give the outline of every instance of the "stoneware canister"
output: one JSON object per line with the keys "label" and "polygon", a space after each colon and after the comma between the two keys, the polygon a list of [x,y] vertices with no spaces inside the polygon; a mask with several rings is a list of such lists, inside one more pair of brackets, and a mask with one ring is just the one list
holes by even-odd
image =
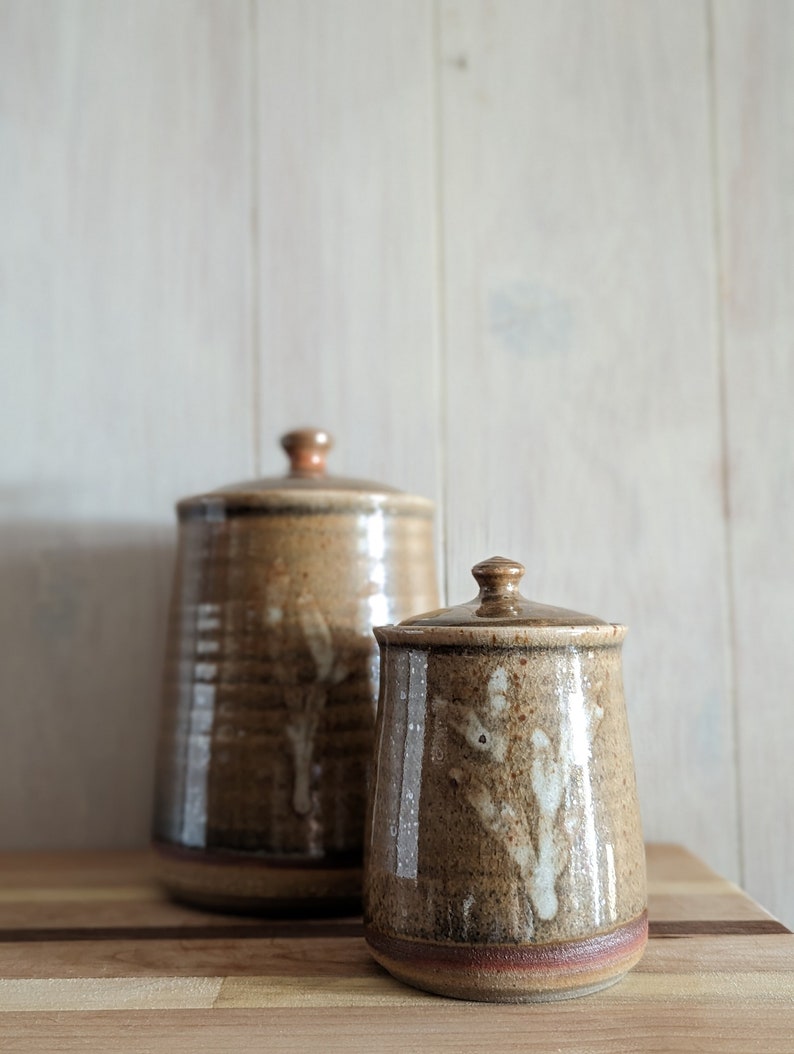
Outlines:
{"label": "stoneware canister", "polygon": [[375,630],[381,649],[381,687],[376,739],[376,759],[367,824],[367,860],[365,874],[365,932],[372,955],[397,978],[420,988],[458,998],[507,1002],[554,1000],[590,993],[615,982],[639,960],[647,939],[645,859],[622,685],[620,651],[626,628],[570,611],[528,602],[517,591],[523,565],[495,556],[472,569],[481,591],[475,601]]}
{"label": "stoneware canister", "polygon": [[377,696],[379,657],[371,626],[437,602],[431,501],[375,484],[327,476],[326,455],[332,441],[323,430],[300,430],[281,439],[291,463],[288,476],[233,486],[179,502],[179,543],[170,622],[153,828],[162,879],[174,894],[205,905],[242,910],[326,913],[360,909],[363,830]]}

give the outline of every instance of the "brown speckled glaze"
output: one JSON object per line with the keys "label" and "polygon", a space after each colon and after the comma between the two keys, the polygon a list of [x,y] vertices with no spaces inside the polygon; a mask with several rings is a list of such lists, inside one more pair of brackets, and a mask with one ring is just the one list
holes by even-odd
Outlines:
{"label": "brown speckled glaze", "polygon": [[380,703],[376,733],[376,763],[367,828],[365,922],[372,955],[396,976],[421,988],[461,998],[501,1001],[555,1000],[594,991],[619,979],[640,957],[647,937],[645,860],[621,677],[620,648],[626,629],[588,616],[527,602],[517,590],[522,565],[496,557],[474,568],[482,592],[472,603],[375,630],[382,654]]}
{"label": "brown speckled glaze", "polygon": [[227,488],[179,503],[180,537],[171,615],[158,765],[154,833],[164,883],[177,895],[204,905],[259,911],[352,911],[360,902],[363,824],[380,660],[371,630],[374,623],[410,612],[421,602],[437,602],[431,502],[376,485],[326,476],[327,433],[303,430],[281,440],[291,459],[290,476]]}

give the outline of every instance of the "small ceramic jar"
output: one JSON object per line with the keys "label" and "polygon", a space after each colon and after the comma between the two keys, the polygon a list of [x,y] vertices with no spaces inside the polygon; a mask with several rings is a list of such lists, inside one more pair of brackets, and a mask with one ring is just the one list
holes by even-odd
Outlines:
{"label": "small ceramic jar", "polygon": [[396,977],[420,988],[458,998],[507,1002],[552,1000],[591,993],[619,979],[641,956],[647,937],[645,858],[622,685],[620,651],[626,628],[567,610],[530,603],[517,592],[523,566],[497,556],[472,569],[481,591],[473,602],[375,630],[382,652],[375,769],[367,826],[365,885],[365,936],[374,957]]}
{"label": "small ceramic jar", "polygon": [[179,502],[179,546],[170,624],[160,742],[154,828],[161,878],[174,894],[197,903],[240,910],[324,913],[360,908],[363,826],[377,694],[379,654],[371,632],[373,624],[416,610],[418,603],[437,603],[431,502],[384,486],[326,476],[325,462],[331,439],[323,431],[307,430],[288,434],[281,440],[291,460],[290,475],[231,487]]}

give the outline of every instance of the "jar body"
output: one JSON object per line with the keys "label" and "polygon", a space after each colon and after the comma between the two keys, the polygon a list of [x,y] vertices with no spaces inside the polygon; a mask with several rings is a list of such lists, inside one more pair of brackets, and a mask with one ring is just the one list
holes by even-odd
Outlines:
{"label": "jar body", "polygon": [[647,937],[645,860],[620,668],[621,628],[606,625],[561,633],[550,629],[485,633],[455,646],[454,633],[418,634],[394,626],[378,632],[382,648],[381,694],[376,735],[376,763],[367,828],[364,922],[374,957],[399,978],[432,991],[463,998],[508,1001],[546,1000],[584,994],[617,980],[639,959]]}
{"label": "jar body", "polygon": [[350,911],[360,894],[363,826],[380,660],[371,632],[372,624],[436,601],[431,510],[358,495],[346,505],[314,494],[235,511],[219,503],[207,510],[188,509],[181,516],[179,547],[170,619],[153,830],[163,880],[175,894],[207,905],[248,910]]}

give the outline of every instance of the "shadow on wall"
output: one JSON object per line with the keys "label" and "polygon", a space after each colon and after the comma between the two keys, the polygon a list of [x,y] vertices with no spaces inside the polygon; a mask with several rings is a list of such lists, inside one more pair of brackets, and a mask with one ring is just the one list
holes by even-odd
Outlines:
{"label": "shadow on wall", "polygon": [[167,612],[176,537],[174,529],[163,525],[146,525],[15,522],[0,529],[0,849],[134,847],[148,841]]}

